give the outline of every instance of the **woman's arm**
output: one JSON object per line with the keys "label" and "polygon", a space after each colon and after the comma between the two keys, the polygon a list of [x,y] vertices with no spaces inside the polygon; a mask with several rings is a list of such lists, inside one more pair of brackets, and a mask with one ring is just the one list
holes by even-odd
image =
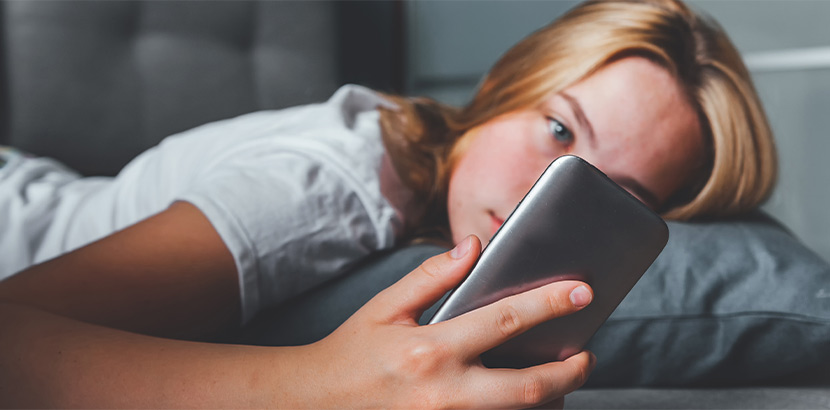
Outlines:
{"label": "woman's arm", "polygon": [[419,315],[466,276],[480,253],[480,242],[469,237],[455,251],[433,257],[400,281],[375,297],[330,336],[310,346],[281,348],[219,345],[155,338],[83,323],[32,308],[8,303],[0,304],[0,407],[276,407],[493,407],[525,407],[555,400],[582,385],[596,360],[586,351],[566,360],[520,370],[484,368],[478,359],[480,353],[541,322],[579,310],[591,300],[591,291],[580,283],[566,280],[517,295],[445,322],[428,326],[417,326]]}
{"label": "woman's arm", "polygon": [[292,402],[279,395],[293,392],[291,384],[292,357],[300,356],[302,348],[286,348],[272,349],[249,346],[232,346],[165,339],[137,334],[77,321],[25,306],[0,303],[0,378],[0,408],[114,408],[118,407],[163,408],[205,407],[222,408],[266,408],[280,402],[287,405]]}
{"label": "woman's arm", "polygon": [[10,302],[95,324],[154,335],[188,338],[206,336],[239,323],[240,307],[237,273],[232,255],[205,216],[194,206],[185,202],[176,202],[165,211],[91,244],[54,259],[32,267],[0,282],[0,302]]}

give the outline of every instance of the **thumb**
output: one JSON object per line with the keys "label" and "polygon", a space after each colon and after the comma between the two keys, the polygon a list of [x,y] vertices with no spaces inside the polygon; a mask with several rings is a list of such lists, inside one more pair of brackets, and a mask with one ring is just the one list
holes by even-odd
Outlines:
{"label": "thumb", "polygon": [[435,256],[425,261],[421,265],[375,297],[369,304],[377,303],[386,306],[383,314],[387,320],[394,321],[416,322],[422,313],[463,280],[472,268],[481,252],[481,242],[475,235],[470,235],[456,245],[453,250]]}

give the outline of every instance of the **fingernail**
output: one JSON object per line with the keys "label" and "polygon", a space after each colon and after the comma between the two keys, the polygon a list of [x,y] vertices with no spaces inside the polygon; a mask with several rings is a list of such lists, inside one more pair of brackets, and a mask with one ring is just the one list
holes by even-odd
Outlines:
{"label": "fingernail", "polygon": [[590,353],[590,365],[591,369],[593,369],[595,368],[597,363],[597,359],[596,355],[592,352],[588,352]]}
{"label": "fingernail", "polygon": [[455,248],[453,248],[449,255],[454,259],[458,259],[462,258],[468,254],[471,248],[471,238],[472,237],[468,236],[457,244]]}
{"label": "fingernail", "polygon": [[585,285],[580,285],[571,292],[569,297],[574,306],[579,307],[583,307],[589,304],[592,300],[592,295]]}

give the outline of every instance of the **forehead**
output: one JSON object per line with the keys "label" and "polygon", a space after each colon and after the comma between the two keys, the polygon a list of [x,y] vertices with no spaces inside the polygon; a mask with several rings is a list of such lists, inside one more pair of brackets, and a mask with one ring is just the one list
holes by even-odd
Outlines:
{"label": "forehead", "polygon": [[577,98],[588,114],[593,114],[598,127],[612,125],[599,120],[610,119],[625,120],[629,127],[634,126],[650,128],[657,126],[669,126],[678,121],[684,122],[694,118],[694,113],[680,85],[669,71],[645,58],[633,57],[615,61],[567,89],[563,93]]}
{"label": "forehead", "polygon": [[639,57],[630,57],[613,62],[585,79],[566,89],[561,93],[578,101],[594,131],[597,149],[590,152],[596,162],[601,164],[604,172],[609,174],[616,173],[634,178],[654,192],[660,201],[664,200],[684,182],[702,155],[702,140],[697,112],[689,101],[680,85],[668,70],[647,59]]}

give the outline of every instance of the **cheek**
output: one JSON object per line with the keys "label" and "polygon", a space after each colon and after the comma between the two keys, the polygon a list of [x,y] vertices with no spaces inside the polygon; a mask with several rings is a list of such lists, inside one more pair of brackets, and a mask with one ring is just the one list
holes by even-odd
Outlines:
{"label": "cheek", "polygon": [[[467,235],[472,233],[481,237],[482,233],[476,227],[483,209],[491,201],[487,194],[494,188],[490,185],[498,175],[492,171],[491,164],[498,162],[486,140],[478,139],[472,141],[457,163],[450,177],[448,195],[447,209],[453,241],[457,243]],[[476,139],[487,135],[477,135]]]}
{"label": "cheek", "polygon": [[504,202],[517,194],[523,195],[527,181],[536,171],[535,160],[528,155],[526,150],[522,143],[518,141],[505,144],[500,141],[486,140],[482,139],[480,144],[471,148],[459,163],[452,177],[450,188],[458,194],[463,192],[466,198],[456,198],[457,202],[468,203],[474,203],[479,206],[494,207],[501,208]]}
{"label": "cheek", "polygon": [[493,191],[492,183],[498,176],[488,164],[492,164],[493,160],[487,153],[480,150],[472,149],[466,152],[456,165],[450,178],[447,209],[453,239],[456,243],[469,234],[474,233],[480,236],[482,233],[475,231],[476,216],[482,213],[482,209],[491,201],[488,197],[488,193]]}
{"label": "cheek", "polygon": [[464,189],[464,184],[458,183],[457,179],[452,178],[449,187],[447,207],[447,211],[453,243],[458,243],[470,231],[464,215],[469,214],[466,210],[467,206],[465,200],[468,196]]}
{"label": "cheek", "polygon": [[481,144],[470,148],[457,165],[450,179],[448,198],[448,213],[453,239],[456,243],[472,232],[484,241],[488,240],[492,230],[491,213],[501,218],[507,217],[552,159],[531,153],[526,146],[519,141],[510,141],[510,144]]}

